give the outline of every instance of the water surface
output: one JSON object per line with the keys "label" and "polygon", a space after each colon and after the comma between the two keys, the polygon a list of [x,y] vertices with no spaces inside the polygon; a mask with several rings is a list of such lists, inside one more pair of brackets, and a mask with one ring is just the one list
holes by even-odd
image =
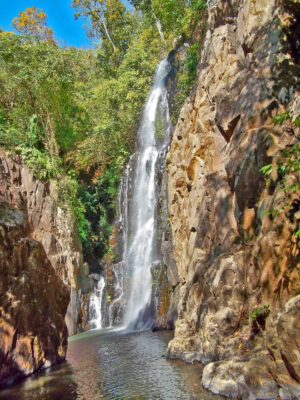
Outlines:
{"label": "water surface", "polygon": [[67,362],[26,379],[21,383],[9,389],[0,392],[0,400],[102,400],[212,400],[222,399],[204,390],[201,385],[202,366],[200,364],[190,365],[180,361],[169,360],[163,357],[167,343],[171,337],[169,332],[154,332],[148,331],[133,333],[112,332],[108,330],[95,330],[75,336],[70,339],[67,357]]}

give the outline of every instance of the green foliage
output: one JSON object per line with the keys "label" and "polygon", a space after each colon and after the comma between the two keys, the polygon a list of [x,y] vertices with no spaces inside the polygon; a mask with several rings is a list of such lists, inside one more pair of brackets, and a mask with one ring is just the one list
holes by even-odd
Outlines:
{"label": "green foliage", "polygon": [[206,11],[207,5],[207,0],[133,0],[130,2],[138,9],[143,11],[153,23],[157,22],[160,24],[165,37],[181,36],[185,38],[191,38],[197,25],[202,18]]}
{"label": "green foliage", "polygon": [[265,316],[265,317],[269,314],[270,310],[270,309],[269,305],[264,305],[264,306],[259,308],[255,308],[251,314],[251,317],[252,321],[256,321],[259,316]]}
{"label": "green foliage", "polygon": [[[292,147],[281,150],[281,155],[277,163],[276,171],[277,171],[280,184],[282,185],[281,191],[286,192],[297,192],[300,186],[300,183],[299,179],[294,182],[290,185],[286,186],[287,178],[288,174],[295,174],[299,173],[300,169],[300,143],[295,143]],[[273,164],[268,164],[261,168],[261,172],[263,173],[266,180],[267,186],[270,184],[270,177],[273,171]]]}
{"label": "green foliage", "polygon": [[274,125],[275,126],[279,124],[279,125],[283,125],[284,122],[291,119],[289,110],[285,112],[277,115],[278,116],[274,117],[272,121]]}
{"label": "green foliage", "polygon": [[199,43],[195,43],[187,49],[187,54],[183,62],[183,65],[179,69],[177,73],[177,92],[175,96],[174,95],[173,105],[171,113],[171,119],[174,125],[176,124],[179,116],[180,111],[186,99],[190,92],[193,85],[194,85],[197,73],[197,67],[199,55]]}
{"label": "green foliage", "polygon": [[17,153],[21,154],[24,161],[33,171],[35,177],[42,180],[53,178],[55,174],[54,166],[53,161],[48,153],[43,152],[33,147],[18,146],[14,149]]}
{"label": "green foliage", "polygon": [[269,165],[266,165],[259,170],[265,175],[263,176],[268,177],[271,173],[273,168],[272,164],[267,164]]}
{"label": "green foliage", "polygon": [[297,116],[293,122],[292,119],[292,118],[288,109],[287,111],[277,115],[277,116],[274,117],[272,121],[274,125],[275,126],[279,124],[281,126],[285,123],[283,122],[289,121],[298,128],[300,125],[300,116]]}
{"label": "green foliage", "polygon": [[129,46],[132,35],[138,25],[136,17],[127,10],[121,0],[72,0],[72,6],[76,11],[75,18],[81,16],[89,20],[89,36],[95,39],[100,39],[99,48],[99,58],[104,69],[119,66],[124,55]]}
{"label": "green foliage", "polygon": [[27,142],[28,146],[33,147],[37,147],[39,143],[39,140],[37,128],[36,124],[37,120],[37,115],[35,114],[29,118],[29,124],[27,134]]}
{"label": "green foliage", "polygon": [[7,148],[13,148],[24,141],[24,136],[22,132],[21,132],[13,126],[11,125],[9,119],[6,117],[4,109],[0,107],[0,146],[4,146]]}
{"label": "green foliage", "polygon": [[91,234],[91,224],[85,217],[86,208],[82,201],[78,196],[80,187],[78,182],[75,177],[74,171],[70,171],[70,173],[61,178],[58,182],[58,204],[60,207],[69,211],[70,215],[75,217],[77,222],[77,226],[79,235],[83,242],[83,243],[87,242]]}
{"label": "green foliage", "polygon": [[134,138],[142,108],[152,83],[152,77],[161,54],[161,44],[157,34],[152,27],[141,28],[137,36],[133,35],[132,41],[121,63],[118,68],[105,66],[105,75],[91,90],[90,96],[83,101],[84,107],[89,110],[93,123],[93,128],[89,136],[79,142],[75,151],[70,156],[75,162],[76,169],[90,170],[94,165],[109,166],[116,158],[121,157],[123,166],[134,146]]}
{"label": "green foliage", "polygon": [[158,140],[162,139],[163,135],[163,121],[162,116],[160,112],[157,112],[155,123],[155,134],[156,140]]}
{"label": "green foliage", "polygon": [[[279,176],[282,182],[285,182],[285,178],[288,174],[300,172],[300,143],[295,143],[291,148],[287,148],[283,150],[282,150],[280,159],[279,160],[277,168]],[[298,182],[300,181],[296,182],[297,186],[299,186],[300,182]],[[295,190],[294,188],[291,190],[296,191],[297,189]]]}
{"label": "green foliage", "polygon": [[[280,191],[286,193],[286,197],[289,198],[294,193],[298,193],[300,186],[300,178],[299,174],[300,170],[300,143],[296,142],[295,144],[282,150],[281,151],[276,167],[277,177],[278,182],[281,187]],[[285,112],[277,115],[273,120],[273,124],[282,126],[288,120],[292,127],[293,125],[296,127],[300,126],[300,119],[298,115],[292,123],[292,119],[289,110]],[[265,178],[267,187],[272,183],[273,164],[268,164],[261,168],[261,170]],[[289,207],[291,210],[292,204],[289,202],[282,203],[279,208],[266,211],[266,214],[274,217],[279,214],[285,207]],[[288,184],[288,177],[292,174],[295,178],[292,183]],[[299,228],[295,233],[295,237],[299,238],[300,234]],[[298,241],[298,245],[300,246],[300,241]]]}
{"label": "green foliage", "polygon": [[[79,54],[72,50],[62,49],[50,43],[40,42],[32,38],[2,33],[0,37],[0,101],[1,119],[0,142],[7,147],[28,143],[28,133],[35,136],[35,143],[31,143],[29,147],[36,146],[42,148],[57,156],[60,151],[66,151],[70,146],[70,142],[74,142],[82,137],[87,127],[84,112],[77,103],[75,88],[75,65]],[[17,135],[12,139],[7,141],[8,136],[7,130]],[[70,135],[62,135],[61,132],[68,132]]]}
{"label": "green foliage", "polygon": [[197,71],[198,57],[198,51],[199,45],[198,43],[194,43],[194,44],[190,46],[187,52],[187,56],[185,62],[186,63],[187,75],[191,82],[192,83],[196,76]]}
{"label": "green foliage", "polygon": [[84,256],[91,267],[96,269],[100,259],[106,254],[109,248],[109,235],[111,234],[116,212],[116,201],[120,179],[122,175],[125,159],[122,157],[118,157],[108,166],[104,169],[100,169],[95,173],[95,177],[93,182],[82,183],[78,193],[81,202],[85,208],[85,218],[90,221],[91,231],[88,242],[83,243]]}
{"label": "green foliage", "polygon": [[298,245],[300,248],[300,229],[298,229],[295,233],[295,237],[296,237],[298,241]]}
{"label": "green foliage", "polygon": [[178,33],[182,31],[183,26],[184,14],[183,10],[185,10],[185,0],[153,0],[152,5],[153,3],[153,10],[155,17],[159,19],[162,25],[164,31],[169,32],[173,32]]}
{"label": "green foliage", "polygon": [[266,184],[267,188],[270,184],[271,180],[271,176],[273,169],[273,165],[271,164],[270,164],[263,166],[260,170],[260,172],[262,172],[264,176],[264,178],[266,182]]}

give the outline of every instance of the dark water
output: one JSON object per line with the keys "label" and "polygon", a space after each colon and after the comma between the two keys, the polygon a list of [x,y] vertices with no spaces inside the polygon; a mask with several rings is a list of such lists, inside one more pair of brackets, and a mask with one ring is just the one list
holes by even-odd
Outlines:
{"label": "dark water", "polygon": [[190,365],[180,361],[168,360],[162,356],[166,349],[166,345],[171,337],[169,332],[146,332],[126,334],[122,333],[105,331],[90,331],[70,339],[67,357],[67,362],[25,380],[21,384],[0,392],[0,400],[102,400],[134,400],[212,400],[221,398],[211,394],[203,389],[201,385],[202,365]]}

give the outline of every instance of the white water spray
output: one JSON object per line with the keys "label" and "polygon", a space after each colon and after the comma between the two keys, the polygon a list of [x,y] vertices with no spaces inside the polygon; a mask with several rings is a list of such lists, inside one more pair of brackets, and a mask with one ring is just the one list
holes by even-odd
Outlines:
{"label": "white water spray", "polygon": [[[153,308],[151,267],[158,257],[157,240],[157,211],[159,191],[158,174],[165,161],[166,150],[170,140],[171,125],[169,113],[167,83],[172,66],[167,58],[160,63],[156,72],[154,83],[145,106],[141,123],[137,138],[137,153],[132,155],[126,168],[120,187],[118,202],[119,219],[117,223],[122,234],[122,254],[121,261],[112,266],[115,281],[113,300],[108,304],[106,318],[107,326],[115,328],[131,330],[144,330],[152,327],[155,319],[155,312]],[[104,280],[101,276],[96,292],[91,297],[89,310],[90,314],[90,327],[95,328],[102,328],[101,308],[104,285]]]}
{"label": "white water spray", "polygon": [[102,310],[101,312],[102,306],[103,292],[105,285],[105,281],[104,279],[101,275],[100,278],[98,282],[97,287],[94,292],[91,296],[89,302],[89,325],[90,329],[98,329],[102,328]]}
{"label": "white water spray", "polygon": [[[161,161],[164,157],[169,140],[170,130],[170,124],[166,83],[171,66],[168,60],[162,60],[157,70],[154,83],[144,110],[142,121],[138,134],[138,153],[135,165],[135,174],[131,188],[133,196],[130,207],[126,203],[123,208],[123,213],[130,216],[129,228],[124,226],[125,241],[123,257],[129,282],[123,294],[126,300],[126,305],[123,322],[123,326],[128,329],[146,329],[152,327],[154,316],[151,307],[152,281],[151,268],[154,258],[156,239],[156,218],[158,198],[157,176]],[[158,125],[156,122],[158,110],[160,112]],[[157,132],[159,125],[162,132]],[[128,195],[123,197],[128,200]]]}

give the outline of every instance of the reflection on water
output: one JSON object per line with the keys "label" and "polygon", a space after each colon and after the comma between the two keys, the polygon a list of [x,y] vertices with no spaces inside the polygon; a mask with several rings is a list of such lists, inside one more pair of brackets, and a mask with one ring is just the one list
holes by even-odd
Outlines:
{"label": "reflection on water", "polygon": [[118,400],[170,400],[216,400],[221,398],[211,394],[203,389],[201,384],[202,365],[189,365],[180,361],[168,360],[162,356],[165,351],[167,342],[170,338],[170,332],[154,332],[149,331],[137,333],[112,332],[108,330],[92,331],[70,338],[67,362],[27,379],[20,384],[0,392],[0,400]]}

